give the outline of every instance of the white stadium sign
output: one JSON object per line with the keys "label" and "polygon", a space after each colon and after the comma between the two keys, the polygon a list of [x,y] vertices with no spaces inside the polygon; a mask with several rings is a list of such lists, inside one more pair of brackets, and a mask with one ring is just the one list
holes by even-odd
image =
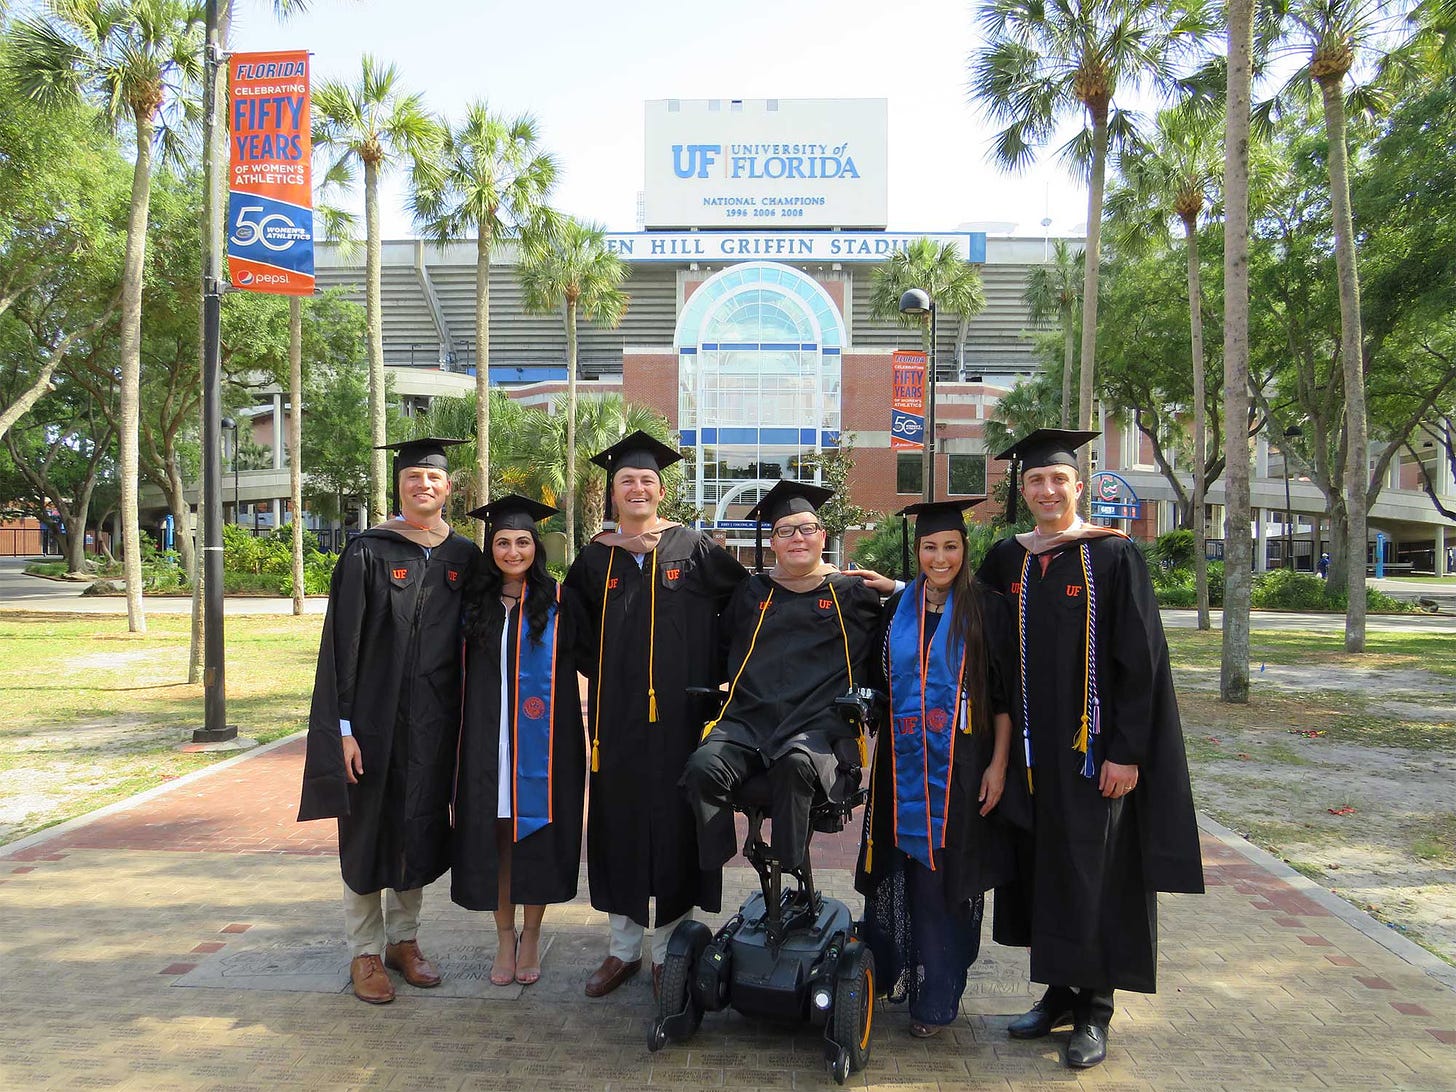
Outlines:
{"label": "white stadium sign", "polygon": [[887,99],[783,100],[655,100],[645,103],[644,224],[649,228],[801,228],[812,227],[883,228],[887,221]]}
{"label": "white stadium sign", "polygon": [[635,233],[606,233],[607,249],[626,262],[690,262],[719,263],[764,260],[799,262],[882,262],[922,238],[929,238],[938,245],[954,245],[960,257],[975,263],[985,263],[986,237],[984,233],[837,231],[796,232],[792,231],[652,231]]}

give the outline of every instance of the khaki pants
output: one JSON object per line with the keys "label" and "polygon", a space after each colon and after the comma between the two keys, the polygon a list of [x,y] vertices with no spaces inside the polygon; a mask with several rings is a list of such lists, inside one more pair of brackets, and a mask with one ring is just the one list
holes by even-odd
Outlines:
{"label": "khaki pants", "polygon": [[351,951],[351,958],[367,955],[382,955],[386,942],[391,944],[416,939],[423,899],[423,887],[402,892],[389,889],[360,895],[345,885],[343,901],[346,935]]}
{"label": "khaki pants", "polygon": [[[611,929],[610,954],[627,963],[641,958],[646,930],[626,915],[608,914]],[[692,909],[677,919],[654,929],[651,945],[652,962],[656,965],[665,962],[668,942],[673,931],[680,922],[694,919]]]}

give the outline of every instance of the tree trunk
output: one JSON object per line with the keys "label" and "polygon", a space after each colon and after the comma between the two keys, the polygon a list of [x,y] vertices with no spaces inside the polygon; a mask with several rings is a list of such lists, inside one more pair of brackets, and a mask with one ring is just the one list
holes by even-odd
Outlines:
{"label": "tree trunk", "polygon": [[566,563],[569,568],[575,556],[576,472],[577,365],[577,354],[576,303],[568,299],[566,303],[566,319],[568,382],[568,401],[564,460],[566,547]]}
{"label": "tree trunk", "polygon": [[[1082,310],[1081,352],[1079,366],[1078,429],[1091,431],[1096,351],[1100,241],[1109,135],[1106,102],[1090,107],[1093,125],[1093,145],[1089,188]],[[1090,480],[1091,452],[1084,445],[1079,452],[1079,476],[1084,483]],[[1084,490],[1078,506],[1085,519],[1090,511],[1091,490]]]}
{"label": "tree trunk", "polygon": [[1196,216],[1184,220],[1187,252],[1190,310],[1191,357],[1193,388],[1193,427],[1194,433],[1192,479],[1193,495],[1191,500],[1194,541],[1194,557],[1197,621],[1198,630],[1211,629],[1206,550],[1206,523],[1205,514],[1206,416],[1205,364],[1201,307],[1201,280]]}
{"label": "tree trunk", "polygon": [[84,573],[85,563],[85,529],[90,498],[85,506],[78,503],[70,514],[62,519],[63,536],[62,549],[66,561],[68,573]]}
{"label": "tree trunk", "polygon": [[289,467],[292,540],[293,614],[300,617],[304,611],[305,589],[301,451],[302,383],[302,298],[293,295],[289,301],[289,359],[290,363],[289,392],[290,403],[287,436]]}
{"label": "tree trunk", "polygon": [[1248,193],[1251,68],[1253,48],[1253,0],[1228,0],[1227,120],[1225,142],[1225,305],[1224,322],[1225,514],[1225,568],[1220,698],[1227,703],[1247,704],[1249,695],[1249,619],[1252,549],[1249,532],[1250,500],[1250,456],[1248,432],[1249,384],[1249,220]]}
{"label": "tree trunk", "polygon": [[190,507],[187,501],[185,483],[181,475],[180,462],[174,447],[166,453],[165,466],[167,476],[164,491],[174,523],[174,540],[183,570],[191,576],[195,569],[198,553],[195,548]]}
{"label": "tree trunk", "polygon": [[[487,226],[482,224],[477,227],[476,302],[475,334],[476,338],[476,502],[478,506],[489,503],[490,442],[489,355],[489,268],[491,245],[491,237]],[[477,546],[484,550],[486,527],[484,521],[476,521],[475,534]]]}
{"label": "tree trunk", "polygon": [[389,453],[381,447],[386,443],[386,385],[383,359],[381,293],[381,247],[379,217],[378,165],[366,160],[364,167],[365,181],[366,256],[366,305],[371,461],[369,496],[363,529],[388,518],[391,492]]}
{"label": "tree trunk", "polygon": [[142,600],[143,586],[139,516],[139,403],[142,297],[149,204],[153,126],[150,117],[136,117],[136,149],[123,272],[120,339],[119,462],[123,560],[129,632],[144,633],[147,627]]}
{"label": "tree trunk", "polygon": [[1071,395],[1076,364],[1077,343],[1074,319],[1076,313],[1070,308],[1065,308],[1061,317],[1063,340],[1063,367],[1060,421],[1060,428],[1071,429]]}
{"label": "tree trunk", "polygon": [[1341,317],[1341,356],[1345,393],[1346,457],[1343,472],[1343,487],[1348,525],[1347,603],[1345,645],[1347,652],[1365,651],[1366,603],[1367,494],[1369,473],[1369,447],[1363,364],[1359,282],[1350,201],[1342,77],[1320,80],[1328,144],[1328,161]]}

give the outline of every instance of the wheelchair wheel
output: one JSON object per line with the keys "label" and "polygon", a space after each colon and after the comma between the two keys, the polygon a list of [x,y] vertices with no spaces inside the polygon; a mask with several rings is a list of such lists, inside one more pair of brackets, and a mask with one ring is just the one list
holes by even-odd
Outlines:
{"label": "wheelchair wheel", "polygon": [[701,1025],[704,1010],[692,986],[698,962],[712,935],[704,923],[690,921],[679,925],[670,941],[664,962],[661,986],[657,1002],[656,1016],[648,1037],[649,1050],[656,1052],[669,1040],[680,1041],[691,1037]]}
{"label": "wheelchair wheel", "polygon": [[871,1051],[871,1038],[875,997],[874,962],[872,952],[861,942],[855,939],[847,944],[839,965],[834,994],[832,1017],[833,1039],[841,1047],[839,1058],[830,1064],[830,1070],[837,1083],[843,1084],[850,1073],[859,1071],[868,1063]]}

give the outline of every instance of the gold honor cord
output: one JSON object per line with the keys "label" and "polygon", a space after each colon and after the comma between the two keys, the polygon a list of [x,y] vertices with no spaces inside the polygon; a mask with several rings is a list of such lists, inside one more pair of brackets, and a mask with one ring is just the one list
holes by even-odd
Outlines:
{"label": "gold honor cord", "polygon": [[658,711],[654,685],[655,659],[655,610],[657,579],[657,551],[654,547],[652,554],[651,587],[649,612],[649,684],[648,689],[649,723],[656,723],[658,719]]}
{"label": "gold honor cord", "polygon": [[616,547],[609,547],[609,558],[603,590],[601,617],[599,628],[599,644],[597,666],[597,675],[590,768],[592,773],[599,772],[599,737],[601,713],[601,695],[607,607],[611,584],[611,573],[615,557]]}
{"label": "gold honor cord", "polygon": [[768,598],[760,605],[758,619],[751,637],[749,648],[731,684],[728,694],[717,716],[706,724],[700,738],[700,743],[706,740],[708,736],[717,725],[730,704],[738,682],[750,659],[756,644],[756,640],[773,597],[773,589],[770,588]]}

